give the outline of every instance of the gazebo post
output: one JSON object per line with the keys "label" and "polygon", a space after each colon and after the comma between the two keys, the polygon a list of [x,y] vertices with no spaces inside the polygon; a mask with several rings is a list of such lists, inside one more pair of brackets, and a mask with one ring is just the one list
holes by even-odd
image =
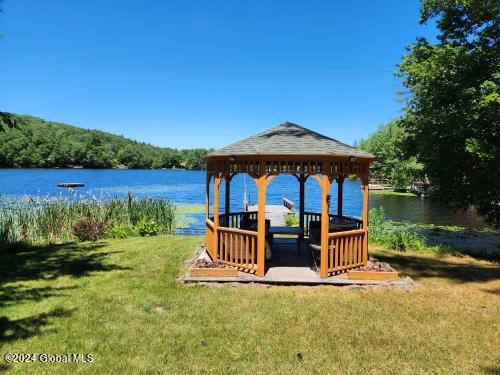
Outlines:
{"label": "gazebo post", "polygon": [[363,264],[366,265],[368,258],[368,224],[369,202],[369,185],[367,176],[363,176],[361,179],[363,187],[363,216],[362,214],[363,222],[364,237],[363,246],[363,260],[364,260]]}
{"label": "gazebo post", "polygon": [[339,217],[343,216],[343,185],[345,178],[343,175],[341,176],[336,177],[336,181],[338,186],[338,197],[337,214]]}
{"label": "gazebo post", "polygon": [[214,181],[214,246],[213,251],[214,259],[215,261],[218,257],[218,238],[219,216],[219,187],[222,179],[218,172],[215,176]]}
{"label": "gazebo post", "polygon": [[321,179],[322,197],[322,203],[321,226],[321,243],[320,266],[320,278],[328,278],[328,250],[329,218],[329,209],[328,198],[331,186],[331,182],[328,175],[323,174]]}
{"label": "gazebo post", "polygon": [[209,212],[210,214],[210,188],[211,174],[207,169],[206,180],[206,219],[209,219],[210,217]]}
{"label": "gazebo post", "polygon": [[230,220],[229,216],[230,210],[230,187],[231,177],[228,173],[225,177],[225,227],[229,227]]}
{"label": "gazebo post", "polygon": [[299,226],[301,230],[302,233],[299,240],[303,240],[304,234],[304,213],[305,207],[304,209],[305,201],[305,180],[306,182],[305,176],[302,172],[299,177],[300,189],[300,194],[299,201],[300,199],[299,206],[300,204],[299,219]]}
{"label": "gazebo post", "polygon": [[257,239],[257,275],[263,277],[265,273],[265,228],[265,216],[266,194],[266,190],[267,184],[266,177],[264,173],[265,164],[261,162],[260,165],[260,174],[257,180],[258,192],[258,217],[257,224],[258,228]]}

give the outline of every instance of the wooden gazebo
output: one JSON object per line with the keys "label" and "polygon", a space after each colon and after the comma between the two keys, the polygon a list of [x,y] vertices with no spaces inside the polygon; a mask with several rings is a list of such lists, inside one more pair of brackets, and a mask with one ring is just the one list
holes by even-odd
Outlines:
{"label": "wooden gazebo", "polygon": [[[372,154],[355,148],[292,123],[287,122],[213,152],[206,156],[207,169],[206,190],[206,248],[214,261],[235,266],[244,271],[250,272],[262,277],[265,273],[266,210],[266,188],[271,180],[280,173],[293,174],[300,185],[300,204],[299,225],[303,236],[309,236],[309,222],[320,221],[320,276],[324,278],[351,269],[365,265],[368,259],[368,181],[369,165],[374,158]],[[246,173],[254,179],[258,189],[258,212],[230,212],[230,181],[237,173]],[[342,211],[342,187],[346,175],[355,175],[361,180],[363,189],[363,203],[362,220],[344,217]],[[304,211],[304,193],[305,183],[308,177],[314,178],[322,190],[321,213]],[[332,231],[330,225],[333,219],[348,219],[356,224],[355,229],[344,231]],[[329,214],[330,189],[334,179],[338,185],[338,210],[336,214]],[[240,224],[245,216],[257,221],[256,230],[242,229]],[[219,185],[225,180],[225,200],[224,213],[220,213]],[[214,184],[213,197],[213,216],[210,216],[210,187],[212,180]]]}

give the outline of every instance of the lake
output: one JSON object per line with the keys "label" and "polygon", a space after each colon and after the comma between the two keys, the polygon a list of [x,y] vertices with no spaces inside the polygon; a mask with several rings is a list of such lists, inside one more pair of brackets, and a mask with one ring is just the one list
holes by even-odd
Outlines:
{"label": "lake", "polygon": [[[164,197],[178,204],[205,204],[205,171],[165,170],[102,170],[80,169],[0,169],[0,195],[4,198],[28,196],[67,196],[68,189],[56,187],[59,182],[82,182],[86,187],[77,189],[78,193],[90,197],[124,197],[129,190],[138,197]],[[370,195],[370,208],[383,206],[389,219],[414,223],[433,223],[439,225],[453,225],[480,229],[484,227],[484,221],[472,212],[453,211],[442,204],[413,196],[382,195],[373,191]],[[298,205],[299,199],[299,186],[296,179],[289,175],[280,175],[271,182],[267,190],[267,204],[282,204],[282,197],[286,196]],[[250,203],[257,204],[257,189],[253,180],[247,175],[239,174],[234,177],[231,184],[231,211],[243,210],[243,199],[245,189],[250,197]],[[361,186],[359,180],[345,180],[344,187],[344,215],[361,217],[362,203]],[[320,211],[321,192],[316,181],[311,178],[305,184],[305,211]],[[333,183],[331,192],[332,198],[332,213],[336,210],[337,185]],[[204,213],[192,214],[197,227],[204,226]],[[221,193],[224,197],[224,184],[221,184]]]}

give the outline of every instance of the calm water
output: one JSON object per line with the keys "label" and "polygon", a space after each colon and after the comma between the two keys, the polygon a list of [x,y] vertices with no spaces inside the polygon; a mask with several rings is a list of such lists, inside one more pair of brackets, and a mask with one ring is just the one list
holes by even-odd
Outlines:
{"label": "calm water", "polygon": [[[85,188],[79,188],[77,192],[92,197],[125,196],[130,189],[138,197],[163,197],[177,203],[186,204],[204,204],[205,194],[205,171],[146,170],[96,170],[74,169],[36,169],[14,170],[0,169],[0,193],[3,198],[25,196],[67,195],[69,190],[55,186],[62,182],[81,182],[85,184]],[[483,221],[471,212],[455,212],[438,203],[412,196],[377,195],[370,194],[370,207],[384,207],[388,218],[397,221],[406,221],[414,223],[431,223],[443,225],[453,225],[477,228],[483,227]],[[293,176],[281,175],[274,179],[270,184],[267,191],[267,204],[281,204],[284,195],[299,205],[299,184]],[[249,176],[241,174],[234,177],[231,184],[231,211],[242,210],[245,187],[251,204],[256,204],[257,190],[254,182]],[[362,204],[361,187],[359,181],[346,180],[344,184],[344,214],[351,216],[361,216]],[[305,204],[306,211],[320,211],[321,192],[315,180],[310,178],[306,183]],[[332,187],[332,212],[336,211],[336,200],[337,188],[335,182]],[[194,215],[199,224],[203,222],[203,214]],[[224,183],[221,187],[222,197],[224,193]]]}

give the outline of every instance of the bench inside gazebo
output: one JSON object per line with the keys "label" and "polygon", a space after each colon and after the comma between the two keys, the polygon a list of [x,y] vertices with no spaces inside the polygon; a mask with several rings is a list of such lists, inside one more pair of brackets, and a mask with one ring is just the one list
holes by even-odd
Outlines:
{"label": "bench inside gazebo", "polygon": [[[206,249],[213,261],[237,267],[249,279],[271,277],[273,273],[273,265],[282,266],[301,264],[313,253],[312,259],[317,259],[319,264],[317,276],[323,279],[366,265],[368,258],[368,174],[373,155],[292,123],[287,122],[213,152],[207,155],[206,204]],[[266,217],[266,189],[271,180],[281,173],[295,176],[300,187],[299,218],[299,227],[293,230],[304,250],[309,247],[311,251],[297,252],[294,244],[282,241],[273,247],[273,257],[269,262],[269,241],[273,233],[280,233],[285,228],[274,228]],[[257,211],[231,212],[230,195],[231,180],[237,173],[246,173],[254,179],[258,189]],[[356,175],[362,182],[363,201],[362,220],[344,216],[342,210],[344,178],[349,175]],[[304,212],[305,184],[308,177],[316,180],[321,191],[321,212]],[[333,183],[338,183],[337,213],[330,213],[330,189]],[[224,205],[219,196],[219,186],[225,182]],[[287,271],[296,273],[311,272],[297,267]],[[210,214],[211,196],[213,190],[213,215]]]}

